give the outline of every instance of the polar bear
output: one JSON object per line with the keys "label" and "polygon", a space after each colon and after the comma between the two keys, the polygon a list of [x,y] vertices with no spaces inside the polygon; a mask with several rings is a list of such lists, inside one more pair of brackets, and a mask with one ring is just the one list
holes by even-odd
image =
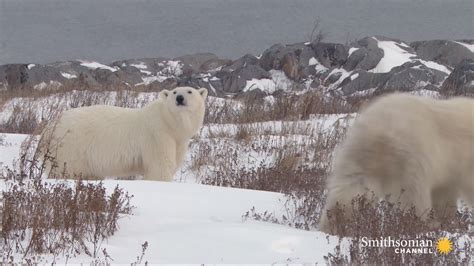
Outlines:
{"label": "polar bear", "polygon": [[47,167],[47,175],[56,174],[65,172],[70,175],[81,175],[85,178],[97,178],[109,176],[120,176],[143,175],[145,180],[171,181],[175,173],[184,159],[191,137],[197,134],[203,123],[205,111],[205,102],[208,92],[204,87],[198,90],[190,87],[178,87],[171,91],[165,90],[161,91],[157,100],[140,109],[132,109],[101,105],[72,109],[64,112],[57,122],[52,124],[44,131],[40,145],[44,155],[48,151],[55,162],[55,168],[51,162]]}
{"label": "polar bear", "polygon": [[466,98],[455,98],[447,100],[437,100],[429,98],[404,94],[394,94],[380,97],[367,107],[354,122],[335,156],[333,171],[327,181],[328,196],[319,225],[321,231],[332,233],[327,214],[338,202],[345,212],[351,214],[351,201],[355,196],[373,192],[376,197],[381,198],[387,195],[404,206],[414,206],[417,214],[425,218],[432,208],[437,216],[446,211],[453,214],[456,207],[457,199],[462,199],[469,205],[474,205],[474,99]]}

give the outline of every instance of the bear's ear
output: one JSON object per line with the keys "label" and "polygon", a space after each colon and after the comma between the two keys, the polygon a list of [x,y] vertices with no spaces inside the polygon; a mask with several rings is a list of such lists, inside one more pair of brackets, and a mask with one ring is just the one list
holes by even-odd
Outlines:
{"label": "bear's ear", "polygon": [[171,91],[169,91],[165,89],[166,90],[162,90],[159,94],[159,99],[162,99],[167,98],[170,92]]}
{"label": "bear's ear", "polygon": [[199,93],[205,100],[208,94],[208,90],[206,88],[202,88],[198,90]]}

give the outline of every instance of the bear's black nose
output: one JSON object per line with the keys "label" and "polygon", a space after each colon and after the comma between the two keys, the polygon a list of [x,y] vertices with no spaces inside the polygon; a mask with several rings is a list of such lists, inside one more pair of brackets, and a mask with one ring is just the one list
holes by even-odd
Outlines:
{"label": "bear's black nose", "polygon": [[178,95],[176,98],[176,101],[178,105],[184,105],[184,97],[182,95]]}

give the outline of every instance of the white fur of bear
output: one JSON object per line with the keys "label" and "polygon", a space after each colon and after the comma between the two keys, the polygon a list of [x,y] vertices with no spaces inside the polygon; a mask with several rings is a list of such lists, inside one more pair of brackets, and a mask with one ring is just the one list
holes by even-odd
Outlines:
{"label": "white fur of bear", "polygon": [[178,87],[171,91],[165,90],[161,91],[157,100],[140,109],[134,109],[100,105],[73,109],[64,112],[55,125],[48,128],[43,135],[44,139],[50,139],[48,146],[52,157],[54,157],[58,167],[54,168],[47,167],[55,173],[62,173],[65,169],[67,174],[96,178],[110,176],[123,176],[143,175],[145,180],[155,180],[170,181],[184,159],[191,137],[197,134],[203,122],[205,111],[205,101],[208,91],[204,88],[197,90],[190,87]]}
{"label": "white fur of bear", "polygon": [[447,210],[455,211],[457,199],[462,199],[469,205],[474,204],[474,100],[467,98],[455,98],[447,100],[437,100],[424,97],[401,94],[394,94],[380,97],[367,107],[354,122],[336,155],[332,174],[327,180],[328,198],[320,220],[320,230],[332,234],[326,211],[332,209],[338,201],[347,214],[351,212],[351,199],[358,195],[369,195],[373,192],[379,199],[389,194],[391,199],[399,199],[402,206],[414,206],[418,215],[426,214],[433,208],[437,215]]}

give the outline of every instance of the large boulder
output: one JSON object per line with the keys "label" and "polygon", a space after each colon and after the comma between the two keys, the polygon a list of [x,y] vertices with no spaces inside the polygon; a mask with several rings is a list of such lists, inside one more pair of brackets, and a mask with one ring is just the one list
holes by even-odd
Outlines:
{"label": "large boulder", "polygon": [[349,54],[347,59],[344,65],[344,69],[351,71],[355,69],[368,70],[375,68],[382,58],[383,58],[384,54],[383,50],[379,48],[377,44],[377,40],[372,37],[367,37],[360,40],[353,44],[351,48],[348,50]]}
{"label": "large boulder", "polygon": [[257,79],[271,78],[270,73],[266,71],[258,65],[247,65],[237,69],[231,72],[224,71],[220,71],[216,73],[216,77],[220,79],[222,83],[222,88],[224,92],[229,93],[238,93],[242,91],[245,87],[248,80]]}
{"label": "large boulder", "polygon": [[26,64],[9,64],[1,66],[0,71],[2,78],[2,83],[4,88],[11,90],[21,89],[25,88],[28,77],[28,72],[27,74],[28,69]]}
{"label": "large boulder", "polygon": [[425,65],[418,61],[413,62],[408,62],[400,66],[394,68],[389,72],[387,76],[389,77],[385,83],[381,86],[379,86],[375,92],[376,94],[380,94],[388,92],[399,91],[412,91],[422,89],[431,89],[434,87],[429,85],[441,85],[441,82],[447,77],[446,73],[435,69],[429,68]]}
{"label": "large boulder", "polygon": [[348,49],[343,44],[333,43],[329,43],[318,42],[310,44],[315,53],[317,60],[324,66],[328,68],[339,67],[343,65],[348,58]]}
{"label": "large boulder", "polygon": [[445,95],[452,96],[469,96],[474,97],[474,59],[465,59],[459,64],[454,69],[449,76],[444,82],[440,90],[440,93]]}
{"label": "large boulder", "polygon": [[467,40],[455,42],[456,41],[438,40],[433,40],[431,41],[421,41],[413,42],[409,45],[415,50],[417,55],[421,58],[425,60],[434,61],[438,63],[452,67],[452,68],[458,65],[462,60],[467,59],[474,59],[474,53],[468,48],[465,46],[474,43],[474,41]]}
{"label": "large boulder", "polygon": [[311,47],[303,43],[296,43],[298,44],[286,45],[286,46],[279,44],[274,45],[265,51],[260,58],[259,64],[263,69],[268,71],[272,69],[277,70],[283,70],[288,77],[294,80],[299,80],[305,77],[305,73],[304,69],[308,67],[310,62],[311,58],[317,56]]}

